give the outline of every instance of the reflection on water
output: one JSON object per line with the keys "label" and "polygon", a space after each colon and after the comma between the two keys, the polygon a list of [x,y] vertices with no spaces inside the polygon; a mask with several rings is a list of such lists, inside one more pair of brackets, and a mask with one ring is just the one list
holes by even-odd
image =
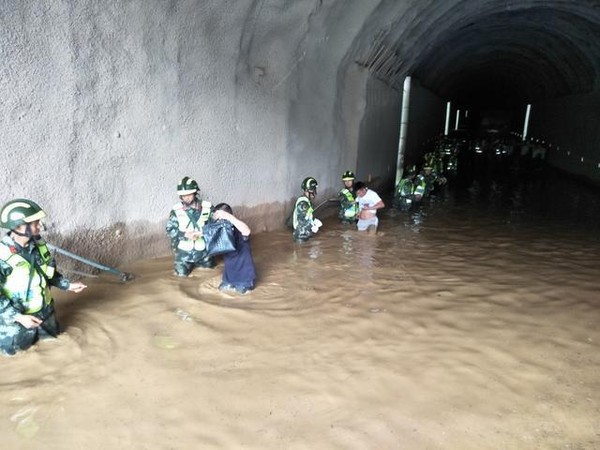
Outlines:
{"label": "reflection on water", "polygon": [[257,290],[243,296],[218,291],[221,269],[196,271],[189,280],[172,277],[170,257],[144,261],[126,269],[136,275],[136,280],[124,284],[107,276],[86,280],[91,287],[81,295],[59,294],[59,315],[66,330],[57,341],[42,343],[26,353],[0,361],[3,448],[192,448],[465,449],[600,448],[598,369],[600,247],[598,193],[557,178],[509,183],[479,181],[438,195],[411,213],[383,210],[378,235],[361,234],[336,222],[331,209],[319,236],[304,244],[294,244],[287,230],[253,236],[253,250],[260,277]]}

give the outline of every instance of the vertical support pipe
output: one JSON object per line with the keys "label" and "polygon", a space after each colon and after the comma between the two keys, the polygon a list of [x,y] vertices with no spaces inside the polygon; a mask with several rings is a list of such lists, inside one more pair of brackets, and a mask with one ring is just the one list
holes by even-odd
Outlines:
{"label": "vertical support pipe", "polygon": [[457,109],[456,114],[455,126],[455,130],[458,130],[459,126],[460,114],[460,109]]}
{"label": "vertical support pipe", "polygon": [[523,130],[522,141],[525,141],[527,136],[528,131],[529,117],[530,119],[531,104],[527,104],[526,112],[525,117],[524,126]]}
{"label": "vertical support pipe", "polygon": [[403,171],[403,165],[404,153],[406,149],[407,134],[407,130],[409,118],[410,94],[411,86],[411,77],[407,76],[404,81],[403,88],[400,134],[398,148],[397,165],[395,181],[395,186],[399,183],[402,177]]}
{"label": "vertical support pipe", "polygon": [[447,102],[446,113],[446,118],[445,122],[444,135],[447,136],[448,136],[449,130],[449,126],[451,110],[451,102]]}

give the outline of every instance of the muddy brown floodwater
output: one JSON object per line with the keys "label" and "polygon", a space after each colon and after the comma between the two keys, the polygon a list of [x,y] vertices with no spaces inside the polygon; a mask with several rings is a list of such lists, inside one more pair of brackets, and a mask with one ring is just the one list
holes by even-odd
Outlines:
{"label": "muddy brown floodwater", "polygon": [[57,309],[65,332],[56,340],[41,343],[12,358],[0,358],[0,437],[2,449],[463,449],[600,449],[600,250],[597,191],[585,195],[540,185],[511,188],[493,183],[477,184],[438,196],[413,213],[383,210],[378,236],[370,236],[339,225],[329,210],[319,235],[304,245],[293,244],[289,231],[263,233],[253,237],[253,251],[260,277],[257,290],[244,296],[218,292],[222,265],[213,270],[197,270],[190,279],[173,278],[171,257],[145,261],[124,268],[137,276],[125,285],[112,276],[85,279],[89,287],[83,294],[57,293]]}

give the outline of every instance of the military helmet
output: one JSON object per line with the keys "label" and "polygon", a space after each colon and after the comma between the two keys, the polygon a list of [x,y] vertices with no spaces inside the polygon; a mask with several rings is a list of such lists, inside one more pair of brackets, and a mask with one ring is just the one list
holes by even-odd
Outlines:
{"label": "military helmet", "polygon": [[351,171],[347,171],[342,174],[342,181],[351,181],[355,179],[355,174]]}
{"label": "military helmet", "polygon": [[177,188],[177,192],[179,196],[191,194],[198,192],[199,188],[198,184],[195,180],[191,178],[186,176],[186,177],[182,178],[180,182],[178,183]]}
{"label": "military helmet", "polygon": [[43,219],[46,215],[39,205],[31,200],[18,198],[10,201],[3,206],[0,212],[0,227],[11,230],[15,229],[24,223],[28,223]]}
{"label": "military helmet", "polygon": [[318,184],[315,178],[311,177],[307,177],[302,181],[301,188],[304,191],[312,192],[316,192],[316,190],[318,186]]}

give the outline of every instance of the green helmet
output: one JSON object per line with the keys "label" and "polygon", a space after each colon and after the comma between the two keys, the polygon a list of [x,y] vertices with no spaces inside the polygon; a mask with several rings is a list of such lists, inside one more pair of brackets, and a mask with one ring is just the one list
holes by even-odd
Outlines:
{"label": "green helmet", "polygon": [[5,204],[0,212],[0,226],[6,229],[13,230],[20,226],[20,225],[42,219],[47,216],[46,214],[37,203],[27,199],[14,199]]}
{"label": "green helmet", "polygon": [[351,171],[347,171],[343,173],[342,177],[342,181],[350,181],[355,179],[355,174]]}
{"label": "green helmet", "polygon": [[180,182],[178,183],[177,188],[177,192],[179,196],[191,194],[198,192],[199,188],[198,184],[195,180],[191,178],[186,176],[186,177],[182,178]]}
{"label": "green helmet", "polygon": [[302,181],[301,188],[304,191],[312,192],[316,192],[318,185],[317,181],[315,178],[311,177],[307,177]]}

